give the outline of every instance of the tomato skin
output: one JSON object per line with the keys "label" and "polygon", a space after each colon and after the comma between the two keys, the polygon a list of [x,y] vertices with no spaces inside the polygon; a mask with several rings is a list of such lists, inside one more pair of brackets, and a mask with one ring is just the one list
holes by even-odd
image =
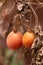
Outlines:
{"label": "tomato skin", "polygon": [[31,32],[27,32],[23,35],[22,39],[22,43],[25,47],[30,48],[35,38],[35,35]]}
{"label": "tomato skin", "polygon": [[13,31],[11,31],[8,35],[6,41],[8,47],[12,49],[17,49],[21,47],[22,43],[22,34],[20,32],[16,32],[16,33]]}

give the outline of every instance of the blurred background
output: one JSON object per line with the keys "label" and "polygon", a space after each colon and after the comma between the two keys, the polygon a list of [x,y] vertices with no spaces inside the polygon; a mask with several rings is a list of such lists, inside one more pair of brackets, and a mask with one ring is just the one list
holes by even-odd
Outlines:
{"label": "blurred background", "polygon": [[[23,23],[26,24],[27,26],[30,26],[28,24],[29,23],[29,18],[31,14],[30,12],[27,12],[24,14],[25,11],[25,9],[23,11],[20,11],[17,9],[17,3],[14,2],[18,0],[13,0],[11,1],[11,0],[7,0],[7,1],[6,0],[0,0],[0,65],[30,65],[29,63],[30,63],[32,56],[31,56],[31,51],[29,51],[29,49],[28,50],[23,47],[22,47],[20,49],[17,50],[11,50],[10,48],[7,47],[7,45],[6,45],[6,38],[8,34],[11,30],[14,30],[18,28],[18,30],[20,30],[21,32],[24,32],[24,30],[23,27],[21,25],[19,27],[18,24],[20,23],[20,21],[18,17],[17,21],[16,20],[15,17],[17,17],[17,16],[19,17],[21,14],[24,14],[25,18],[26,21],[28,21],[28,23]],[[39,21],[43,30],[43,6],[36,10],[36,12],[39,18]],[[31,27],[33,27],[34,23],[32,22],[30,23]],[[32,5],[34,9],[36,8],[36,5],[34,6],[34,5]],[[43,3],[43,0],[38,0]],[[33,2],[36,2],[33,0]],[[26,60],[25,60],[25,57],[26,57]],[[16,22],[15,24],[14,22]],[[26,27],[25,25],[24,27]],[[24,22],[24,19],[23,19]],[[15,16],[15,15],[17,15]],[[17,25],[17,27],[16,26]],[[24,1],[25,1],[25,0]],[[30,0],[29,0],[30,1]],[[32,1],[32,0],[31,0]],[[19,1],[18,1],[19,2]],[[25,7],[24,7],[25,8]],[[33,20],[33,19],[32,20]],[[18,21],[19,21],[19,22]],[[18,23],[17,22],[18,22]],[[16,27],[16,28],[15,27]],[[28,54],[27,54],[28,53]],[[29,57],[30,56],[30,57]],[[25,60],[25,61],[24,60]]]}

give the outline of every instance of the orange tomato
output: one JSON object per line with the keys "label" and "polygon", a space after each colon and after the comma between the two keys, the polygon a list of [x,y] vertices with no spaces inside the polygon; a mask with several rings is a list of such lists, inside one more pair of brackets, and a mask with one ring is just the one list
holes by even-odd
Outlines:
{"label": "orange tomato", "polygon": [[12,31],[8,34],[6,41],[8,47],[12,49],[17,49],[21,47],[22,43],[22,34],[20,32],[14,33],[16,32]]}
{"label": "orange tomato", "polygon": [[22,40],[22,44],[26,47],[28,48],[31,47],[32,44],[35,38],[35,37],[34,33],[31,32],[27,32],[23,35]]}

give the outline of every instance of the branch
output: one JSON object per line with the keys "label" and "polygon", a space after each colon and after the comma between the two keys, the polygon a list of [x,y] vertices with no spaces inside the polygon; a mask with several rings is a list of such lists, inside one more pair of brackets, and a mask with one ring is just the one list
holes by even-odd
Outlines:
{"label": "branch", "polygon": [[[28,4],[35,18],[35,29],[34,30],[35,30],[35,33],[37,31],[38,25],[39,24],[38,17],[33,7],[32,7],[30,2],[28,2]],[[29,3],[30,3],[30,4]],[[35,29],[36,29],[36,30]]]}
{"label": "branch", "polygon": [[39,4],[40,7],[43,7],[43,3],[38,0],[35,1]]}

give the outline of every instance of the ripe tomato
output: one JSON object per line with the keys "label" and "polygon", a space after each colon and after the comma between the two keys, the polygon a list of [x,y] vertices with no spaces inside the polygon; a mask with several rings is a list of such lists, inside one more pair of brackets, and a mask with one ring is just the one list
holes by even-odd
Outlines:
{"label": "ripe tomato", "polygon": [[28,48],[31,47],[31,46],[33,42],[35,37],[34,33],[30,32],[27,32],[23,35],[22,40],[22,44],[26,47]]}
{"label": "ripe tomato", "polygon": [[13,31],[11,31],[8,35],[6,41],[8,47],[12,49],[17,49],[21,47],[22,43],[22,34],[20,32],[16,32],[16,33]]}

